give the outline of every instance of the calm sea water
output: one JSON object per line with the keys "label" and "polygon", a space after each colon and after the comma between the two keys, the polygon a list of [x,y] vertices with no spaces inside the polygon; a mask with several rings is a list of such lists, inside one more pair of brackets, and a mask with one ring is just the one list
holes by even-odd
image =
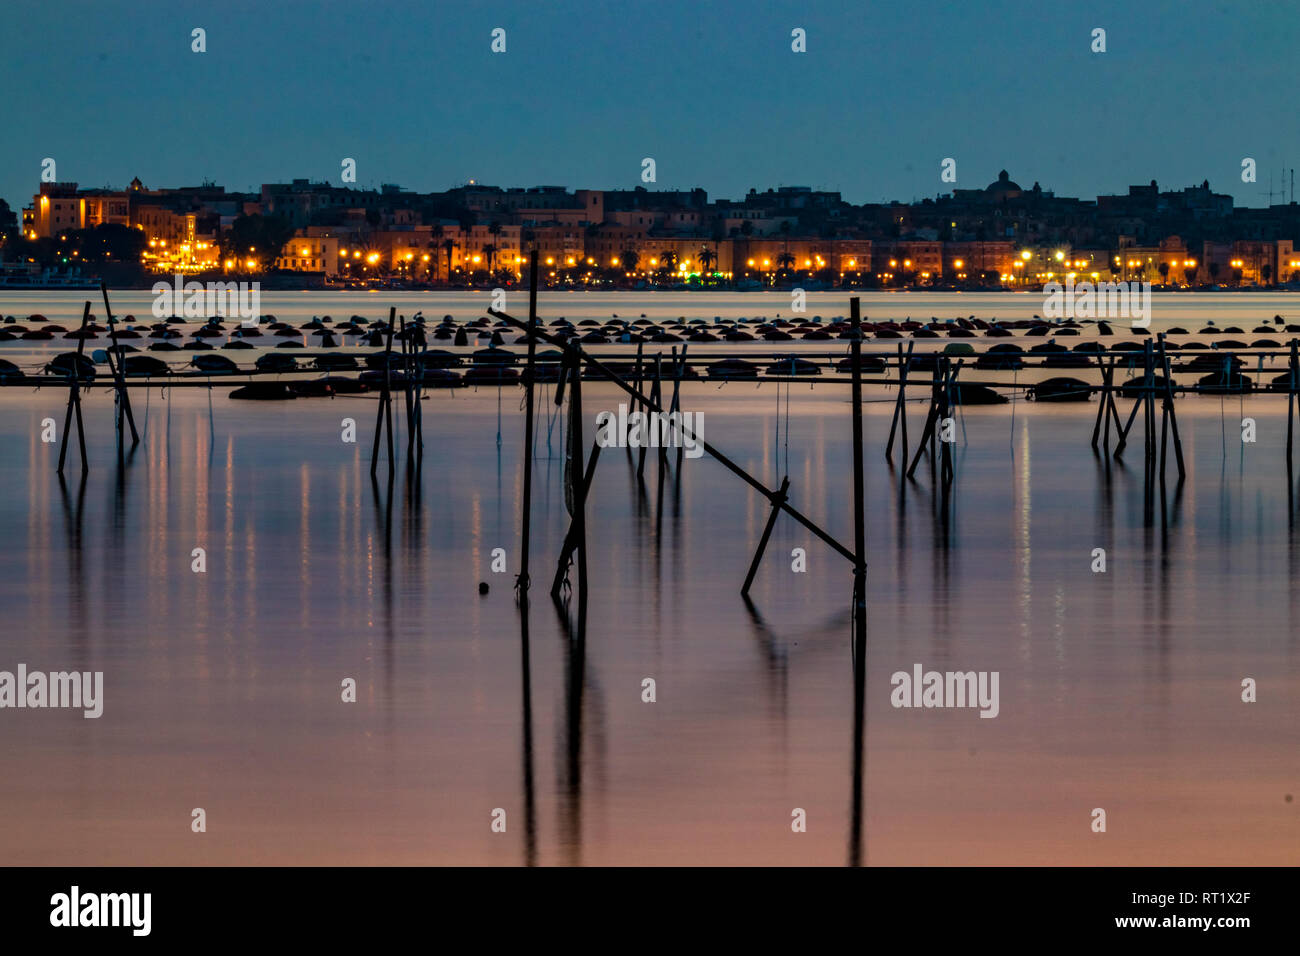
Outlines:
{"label": "calm sea water", "polygon": [[[854,767],[849,565],[789,518],[779,520],[747,606],[738,593],[767,514],[765,501],[709,456],[660,473],[652,457],[642,485],[623,450],[602,453],[589,508],[591,591],[584,640],[576,641],[545,594],[565,530],[561,424],[542,406],[534,470],[533,585],[526,645],[511,588],[519,560],[523,421],[520,390],[435,392],[426,400],[423,470],[371,484],[368,458],[376,401],[362,397],[245,404],[199,388],[132,392],[143,441],[122,467],[115,464],[111,395],[96,389],[85,399],[91,469],[83,485],[74,453],[65,484],[55,474],[58,446],[41,443],[42,419],[63,420],[63,391],[0,388],[0,604],[6,615],[0,669],[103,670],[105,714],[96,721],[65,710],[0,710],[5,770],[0,786],[0,856],[12,863],[91,864],[844,864],[850,857]],[[1094,458],[1088,445],[1096,405],[966,408],[958,433],[954,498],[945,510],[923,465],[911,484],[883,461],[894,393],[872,389],[866,409],[869,572],[864,844],[867,864],[1294,864],[1300,856],[1300,614],[1295,588],[1300,545],[1285,468],[1285,398],[1179,399],[1188,480],[1147,502],[1138,441],[1125,468]],[[705,413],[705,437],[771,486],[790,475],[792,504],[848,545],[852,540],[850,413],[843,387],[686,384],[684,407]],[[924,668],[1000,672],[1000,711],[891,708],[891,673]],[[618,404],[612,386],[585,386],[589,413]],[[624,297],[589,307],[629,313],[656,308]],[[1240,442],[1241,417],[1256,419],[1258,443]],[[344,417],[358,421],[357,445],[339,440]],[[1258,680],[1258,703],[1241,702],[1242,678]],[[357,703],[340,701],[341,680],[357,680]],[[194,807],[206,809],[208,832],[190,832]],[[1108,811],[1107,833],[1090,832],[1095,807]],[[807,811],[807,833],[791,833],[792,809]],[[793,548],[807,549],[807,573],[791,571]],[[492,549],[506,549],[508,572],[492,573]],[[207,573],[191,571],[193,548],[206,549]],[[1092,573],[1093,549],[1106,548],[1108,571]],[[506,810],[507,833],[490,831],[495,809]],[[642,702],[644,678],[656,680],[657,702]],[[911,407],[913,442],[923,411]]]}

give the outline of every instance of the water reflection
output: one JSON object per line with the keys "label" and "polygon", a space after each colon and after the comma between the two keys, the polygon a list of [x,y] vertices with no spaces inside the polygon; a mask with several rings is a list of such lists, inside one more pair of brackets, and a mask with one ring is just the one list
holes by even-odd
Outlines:
{"label": "water reflection", "polygon": [[[807,575],[792,574],[780,529],[748,602],[735,597],[767,510],[715,461],[640,460],[614,454],[595,469],[587,522],[594,581],[542,614],[501,587],[477,600],[483,556],[518,533],[521,416],[505,417],[498,460],[495,394],[457,396],[455,416],[428,410],[439,453],[364,484],[366,451],[337,442],[338,405],[300,403],[292,412],[223,405],[222,445],[217,447],[205,390],[168,394],[165,427],[145,428],[140,451],[115,465],[112,429],[91,430],[91,460],[109,465],[58,483],[52,453],[24,430],[46,407],[0,416],[16,454],[0,464],[12,494],[0,502],[0,532],[26,545],[0,557],[3,581],[34,599],[13,602],[8,657],[107,653],[110,731],[68,763],[60,725],[42,721],[0,730],[16,769],[48,786],[39,802],[15,787],[0,802],[11,821],[0,850],[18,855],[42,842],[60,859],[122,860],[118,850],[86,830],[59,837],[77,793],[120,792],[122,806],[182,800],[214,785],[197,763],[237,765],[243,788],[222,794],[228,814],[277,861],[334,860],[349,852],[379,861],[490,862],[498,844],[518,863],[739,862],[865,863],[1023,861],[1079,858],[1052,809],[1104,785],[1138,813],[1151,792],[1125,768],[1155,758],[1188,799],[1167,813],[1171,826],[1194,827],[1210,809],[1193,786],[1209,766],[1227,766],[1243,808],[1233,842],[1173,850],[1178,859],[1279,858],[1267,798],[1293,766],[1280,731],[1221,710],[1206,724],[1204,684],[1234,679],[1243,653],[1286,694],[1296,687],[1293,642],[1275,642],[1297,617],[1291,577],[1300,570],[1292,481],[1283,490],[1280,445],[1262,445],[1226,467],[1213,414],[1180,419],[1189,452],[1188,480],[1147,481],[1143,470],[1104,454],[1083,465],[1093,412],[1022,411],[1008,459],[1005,412],[967,411],[952,484],[904,481],[868,443],[868,574],[860,616],[840,557],[814,542]],[[789,460],[808,516],[838,535],[850,513],[843,429],[833,413],[803,411],[792,395]],[[914,661],[1002,671],[1006,698],[998,721],[946,713],[904,714],[889,707],[887,674]],[[549,572],[570,527],[557,455],[534,479],[534,561]],[[770,421],[718,414],[715,436],[770,469],[776,454]],[[339,716],[336,674],[354,673],[374,647],[375,705],[371,714]],[[481,808],[507,804],[513,793],[521,822],[496,844],[473,843]],[[957,777],[978,827],[960,832],[936,782]],[[193,848],[146,823],[152,860],[187,862]],[[298,817],[269,811],[259,793],[312,795]],[[1107,849],[1106,861],[1142,862],[1151,849],[1140,836]],[[661,702],[642,706],[633,688],[643,672],[660,677]],[[789,807],[812,807],[810,831],[790,844]],[[209,548],[208,576],[189,572],[192,547]],[[1112,571],[1092,575],[1087,557],[1105,547]],[[725,409],[750,410],[735,392],[711,396]],[[1241,618],[1225,651],[1222,607]],[[1088,782],[1057,773],[1066,753]],[[876,443],[890,426],[884,413],[868,422]],[[101,826],[124,822],[121,811],[100,806]],[[103,403],[87,403],[93,422],[112,414]],[[409,833],[431,834],[415,858]],[[1144,817],[1138,828],[1159,831],[1165,818]],[[452,822],[427,822],[431,804]]]}

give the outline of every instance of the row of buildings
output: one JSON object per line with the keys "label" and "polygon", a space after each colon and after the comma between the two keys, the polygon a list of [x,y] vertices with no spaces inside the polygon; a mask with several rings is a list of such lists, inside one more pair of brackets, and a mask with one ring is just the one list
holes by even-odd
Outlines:
{"label": "row of buildings", "polygon": [[882,285],[1029,286],[1067,277],[1150,281],[1174,285],[1263,285],[1300,280],[1300,211],[1295,202],[1259,209],[1235,207],[1231,196],[1213,193],[1208,183],[1164,192],[1153,182],[1093,200],[1059,197],[1037,185],[1025,190],[1005,172],[983,189],[964,189],[910,203],[848,204],[837,193],[792,186],[751,192],[742,200],[709,200],[705,191],[593,190],[556,187],[504,188],[470,183],[439,193],[418,193],[390,185],[371,191],[303,180],[262,186],[260,193],[234,193],[215,185],[149,190],[137,177],[125,190],[82,188],[75,183],[44,183],[22,215],[21,238],[34,242],[109,223],[140,230],[145,237],[142,266],[155,272],[252,272],[272,260],[221,241],[239,221],[258,216],[282,222],[287,237],[273,262],[274,269],[327,279],[360,280],[397,276],[413,282],[499,281],[523,273],[530,250],[536,249],[548,279],[567,281],[725,281],[740,285],[793,281]]}

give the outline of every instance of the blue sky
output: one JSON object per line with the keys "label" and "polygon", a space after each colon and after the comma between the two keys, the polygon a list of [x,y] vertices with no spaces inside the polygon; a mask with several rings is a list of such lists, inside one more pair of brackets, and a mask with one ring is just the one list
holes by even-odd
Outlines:
{"label": "blue sky", "polygon": [[[1293,5],[1185,3],[682,2],[386,2],[46,3],[6,0],[0,56],[5,91],[1,103],[0,195],[18,209],[37,190],[42,158],[55,157],[60,180],[122,187],[136,174],[149,186],[194,185],[207,178],[237,190],[302,176],[338,183],[342,158],[357,159],[359,186],[393,182],[419,190],[444,189],[471,179],[494,184],[627,188],[639,184],[642,157],[656,159],[659,188],[704,187],[712,197],[740,198],[748,188],[795,184],[840,190],[849,201],[909,200],[952,189],[938,178],[942,158],[957,159],[958,187],[984,186],[1005,166],[1018,182],[1090,198],[1155,178],[1166,188],[1209,182],[1244,205],[1266,205],[1270,172],[1279,190],[1287,167],[1300,164],[1300,134],[1295,123],[1300,16]],[[1258,183],[1240,182],[1241,159],[1258,160]],[[791,29],[806,29],[808,53],[791,53]],[[1094,27],[1107,29],[1107,53],[1089,52]],[[207,30],[207,53],[190,52],[192,28]],[[507,53],[489,51],[494,27],[506,29]]]}

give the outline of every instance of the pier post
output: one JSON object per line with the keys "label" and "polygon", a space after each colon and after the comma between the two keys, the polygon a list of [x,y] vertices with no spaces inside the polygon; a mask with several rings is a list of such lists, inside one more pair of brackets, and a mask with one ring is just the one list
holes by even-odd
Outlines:
{"label": "pier post", "polygon": [[370,472],[373,478],[377,473],[379,448],[382,434],[386,431],[389,469],[391,478],[394,466],[393,437],[392,432],[390,375],[394,324],[396,320],[396,306],[390,308],[390,320],[388,326],[388,334],[385,351],[384,375],[382,380],[381,393],[378,406],[374,441],[372,451]]}
{"label": "pier post", "polygon": [[892,453],[896,434],[901,420],[902,442],[902,458],[906,463],[907,455],[907,426],[905,406],[905,391],[910,360],[914,342],[909,341],[905,358],[902,342],[897,343],[899,376],[898,395],[885,454],[886,461],[892,463]]}
{"label": "pier post", "polygon": [[[851,354],[853,358],[852,389],[853,476],[853,495],[855,522],[855,608],[859,605],[865,611],[865,593],[863,587],[866,567],[865,554],[865,513],[864,488],[861,368],[861,332],[860,299],[856,295],[850,299],[851,327],[854,333],[851,343]],[[866,628],[863,614],[859,620],[860,628]]]}
{"label": "pier post", "polygon": [[938,415],[938,407],[940,387],[939,368],[937,362],[932,374],[931,389],[931,398],[925,422],[916,453],[906,473],[908,478],[912,478],[922,456],[927,450],[927,442],[929,445],[930,462],[932,477],[934,470],[934,438],[935,426]]}
{"label": "pier post", "polygon": [[866,598],[865,517],[860,355],[861,351],[860,302],[856,296],[850,300],[851,324],[855,334],[851,341],[853,360],[852,408],[853,456],[853,493],[855,526],[854,549],[854,580],[852,600],[853,635],[852,658],[854,694],[853,761],[853,827],[851,831],[850,865],[858,865],[861,861],[862,784],[864,771],[863,750],[865,741],[866,675]]}
{"label": "pier post", "polygon": [[1091,439],[1091,447],[1096,451],[1104,420],[1105,428],[1105,442],[1108,447],[1109,429],[1109,413],[1111,401],[1114,364],[1114,357],[1110,355],[1110,362],[1108,367],[1104,356],[1098,356],[1098,366],[1102,380],[1102,390],[1098,413]]}
{"label": "pier post", "polygon": [[516,591],[523,597],[530,585],[529,570],[532,466],[534,431],[534,402],[536,367],[536,346],[538,254],[534,248],[530,254],[530,276],[525,393],[526,399],[524,455],[524,481],[522,505],[521,549],[520,572],[516,579]]}
{"label": "pier post", "polygon": [[[69,395],[61,441],[57,472],[61,477],[64,472],[69,433],[73,421],[74,411],[79,443],[80,455],[83,474],[88,468],[81,408],[79,373],[79,363],[74,361],[70,382]],[[77,353],[78,358],[84,356],[85,334],[90,316],[90,300],[85,302]]]}
{"label": "pier post", "polygon": [[1177,423],[1171,366],[1167,351],[1164,333],[1160,333],[1160,363],[1165,381],[1164,400],[1167,411],[1169,426],[1173,442],[1175,457],[1179,480],[1183,480],[1185,476],[1185,467],[1180,436]]}
{"label": "pier post", "polygon": [[1287,462],[1288,476],[1292,474],[1293,454],[1294,406],[1297,400],[1298,374],[1300,370],[1300,364],[1298,360],[1297,339],[1293,339],[1289,342],[1290,350],[1288,361],[1288,418],[1287,441]]}
{"label": "pier post", "polygon": [[[653,427],[658,428],[649,419],[648,409],[651,405],[658,406],[661,402],[661,357],[658,353],[655,358],[653,383],[651,387],[650,402],[643,411],[643,421],[647,423],[643,428],[643,439],[638,454],[637,479],[643,478],[647,452],[646,442],[649,436],[649,429]],[[662,451],[662,435],[659,435],[659,443]]]}
{"label": "pier post", "polygon": [[[941,401],[938,416],[939,425],[951,417],[954,406],[955,380],[960,368],[960,363],[954,366],[951,359],[945,356],[941,360],[943,386],[940,396]],[[940,437],[940,454],[941,458],[940,479],[946,491],[954,476],[951,443]]]}
{"label": "pier post", "polygon": [[586,537],[585,526],[585,504],[587,492],[586,482],[578,479],[582,476],[583,418],[581,395],[582,363],[570,355],[570,400],[571,474],[580,484],[574,497],[573,533],[575,537],[578,567],[579,595],[580,608],[584,607],[588,593]]}
{"label": "pier post", "polygon": [[[572,555],[578,543],[575,520],[572,516],[565,536],[550,593],[554,597],[558,596],[562,588]],[[600,446],[594,441],[582,479],[581,494],[584,501],[592,483],[594,472],[600,453]]]}
{"label": "pier post", "polygon": [[[673,394],[669,412],[680,412],[680,385],[685,372],[689,343],[683,343],[679,361],[676,352],[676,345],[673,349],[674,355],[674,373]],[[682,466],[684,451],[684,442],[678,442],[676,464],[679,472]]]}
{"label": "pier post", "polygon": [[404,406],[408,439],[408,467],[410,463],[414,431],[410,358],[410,344],[405,315],[400,317],[401,358],[402,362],[404,393]]}
{"label": "pier post", "polygon": [[114,317],[110,307],[106,283],[100,282],[100,288],[106,311],[106,323],[108,327],[111,344],[107,352],[110,370],[115,380],[115,394],[116,424],[118,443],[119,457],[122,449],[122,420],[124,416],[131,432],[133,446],[139,444],[139,436],[135,425],[125,380],[123,357],[116,330]]}
{"label": "pier post", "polygon": [[[662,403],[662,352],[656,354],[655,367],[656,383],[655,400],[657,404]],[[661,432],[659,445],[658,466],[661,477],[667,462],[667,449],[663,440],[664,436]]]}
{"label": "pier post", "polygon": [[[414,409],[413,416],[415,453],[418,464],[422,467],[423,446],[422,413],[421,403],[424,379],[427,348],[427,340],[424,334],[422,313],[418,312],[412,321],[417,323],[416,328],[417,342],[412,345],[412,366],[414,370],[415,378],[413,389]],[[418,353],[414,350],[417,343],[419,347]]]}

